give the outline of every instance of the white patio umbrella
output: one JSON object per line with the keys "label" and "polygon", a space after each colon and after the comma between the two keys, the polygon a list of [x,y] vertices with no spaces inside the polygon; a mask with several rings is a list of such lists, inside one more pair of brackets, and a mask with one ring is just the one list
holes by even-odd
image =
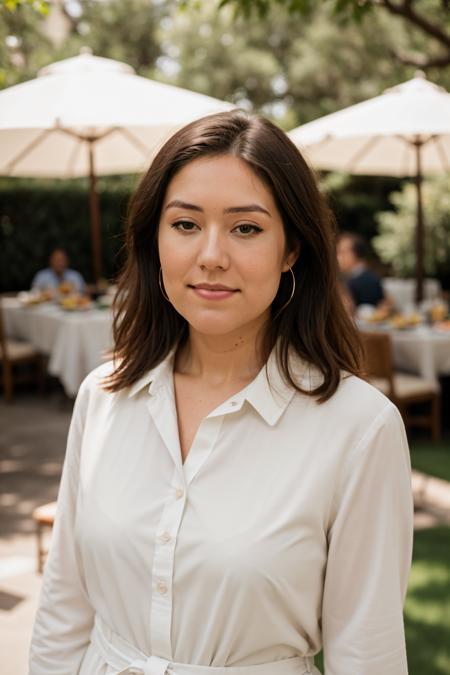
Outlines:
{"label": "white patio umbrella", "polygon": [[416,299],[421,301],[423,292],[423,244],[424,232],[421,187],[423,175],[450,171],[450,94],[444,89],[426,80],[425,74],[418,72],[413,79],[387,90],[381,95],[298,127],[290,132],[291,139],[304,150],[312,165],[320,169],[336,170],[355,174],[415,177],[417,189],[416,272]]}
{"label": "white patio umbrella", "polygon": [[86,176],[90,177],[90,205],[94,274],[96,281],[101,275],[101,251],[99,206],[96,188],[96,176],[142,172],[148,165],[152,155],[165,138],[184,124],[208,114],[234,108],[231,104],[200,94],[137,76],[132,67],[124,63],[94,56],[85,50],[78,56],[51,64],[40,70],[36,79],[0,91],[0,175],[30,177],[72,178]]}

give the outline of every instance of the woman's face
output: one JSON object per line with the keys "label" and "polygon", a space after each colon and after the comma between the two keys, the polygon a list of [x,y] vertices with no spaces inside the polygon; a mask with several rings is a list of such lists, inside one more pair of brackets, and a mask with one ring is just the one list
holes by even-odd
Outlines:
{"label": "woman's face", "polygon": [[158,234],[158,245],[165,291],[174,307],[187,321],[194,330],[206,335],[224,335],[251,325],[261,326],[268,318],[270,305],[277,293],[281,276],[296,260],[295,252],[287,255],[283,223],[270,191],[243,160],[229,155],[194,160],[179,171],[169,184],[162,208]]}

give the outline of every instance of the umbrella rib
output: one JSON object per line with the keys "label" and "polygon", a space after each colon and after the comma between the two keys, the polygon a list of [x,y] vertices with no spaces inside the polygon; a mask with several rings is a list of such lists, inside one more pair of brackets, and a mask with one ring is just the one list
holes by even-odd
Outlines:
{"label": "umbrella rib", "polygon": [[351,174],[352,170],[356,167],[360,159],[364,157],[380,139],[379,135],[370,138],[364,143],[362,147],[358,149],[356,153],[352,156],[347,164],[347,169]]}
{"label": "umbrella rib", "polygon": [[443,165],[444,171],[449,171],[449,163],[443,146],[442,145],[442,136],[433,135],[432,139],[437,151],[437,153]]}
{"label": "umbrella rib", "polygon": [[[419,134],[416,135],[416,140],[414,141],[398,133],[396,136],[397,139],[402,141],[405,145],[405,152],[407,157],[408,149],[417,147],[422,147],[431,141],[435,141],[437,137],[433,135],[431,135],[425,138]],[[408,166],[407,161],[405,161],[405,166]],[[410,175],[415,175],[415,171],[414,174],[411,173]]]}
{"label": "umbrella rib", "polygon": [[[86,137],[78,134],[70,129],[58,127],[59,130],[81,141],[85,141],[98,142],[115,132],[121,133],[127,140],[141,152],[146,160],[148,157],[149,149],[127,129],[119,127],[113,127],[109,129],[102,134],[94,137]],[[74,156],[76,157],[76,149]],[[74,158],[72,158],[73,162]]]}
{"label": "umbrella rib", "polygon": [[55,129],[48,129],[43,131],[40,135],[35,138],[10,161],[7,165],[6,169],[7,175],[12,171],[13,171],[17,164],[30,152],[42,142],[44,141],[46,137],[52,133]]}
{"label": "umbrella rib", "polygon": [[101,140],[112,133],[121,129],[118,127],[113,127],[106,130],[103,134],[96,136],[85,136],[78,134],[70,129],[58,126],[57,129],[62,132],[81,141],[87,141],[96,142]]}
{"label": "umbrella rib", "polygon": [[109,129],[102,134],[94,137],[87,137],[81,136],[69,129],[59,128],[66,133],[79,139],[84,141],[89,140],[93,142],[97,142],[102,140],[109,135],[115,132],[121,133],[123,136],[143,154],[147,159],[149,150],[138,138],[127,129],[120,127],[116,126]]}
{"label": "umbrella rib", "polygon": [[131,144],[135,146],[138,150],[142,152],[143,156],[147,159],[148,158],[149,150],[138,138],[127,129],[123,128],[118,128],[117,130],[124,135]]}

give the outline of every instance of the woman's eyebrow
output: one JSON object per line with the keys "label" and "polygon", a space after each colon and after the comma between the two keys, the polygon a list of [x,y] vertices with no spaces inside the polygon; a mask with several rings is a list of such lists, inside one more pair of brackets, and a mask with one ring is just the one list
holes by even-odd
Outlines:
{"label": "woman's eyebrow", "polygon": [[[241,206],[229,207],[223,210],[224,214],[238,213],[242,213],[259,212],[271,216],[270,212],[263,207],[257,204],[250,204]],[[172,208],[182,208],[192,210],[199,212],[204,212],[203,208],[197,205],[186,202],[177,199],[171,201],[165,208],[165,210]]]}
{"label": "woman's eyebrow", "polygon": [[269,211],[263,207],[257,204],[251,204],[249,205],[245,205],[241,206],[231,207],[224,209],[224,213],[228,214],[229,213],[235,213],[246,212],[244,213],[253,212],[258,212],[263,213],[271,217],[271,215]]}
{"label": "woman's eyebrow", "polygon": [[166,210],[170,208],[180,208],[192,210],[200,212],[201,212],[205,211],[200,206],[192,204],[179,200],[174,200],[168,203],[164,210]]}

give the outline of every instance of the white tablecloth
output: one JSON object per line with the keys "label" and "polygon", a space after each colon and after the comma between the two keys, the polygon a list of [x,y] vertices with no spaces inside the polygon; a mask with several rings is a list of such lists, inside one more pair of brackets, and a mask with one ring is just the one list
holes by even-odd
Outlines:
{"label": "white tablecloth", "polygon": [[7,336],[29,341],[37,351],[49,356],[48,371],[60,379],[67,394],[72,397],[76,396],[79,387],[85,376],[106,359],[106,352],[112,347],[112,312],[107,309],[102,310],[92,309],[83,311],[67,312],[54,305],[47,304],[25,307],[15,299],[3,297],[2,306],[5,329]]}
{"label": "white tablecloth", "polygon": [[430,326],[420,326],[411,329],[399,330],[392,329],[365,322],[358,321],[359,329],[369,331],[380,330],[387,331],[391,337],[393,346],[393,357],[396,368],[419,375],[439,388],[438,376],[450,375],[450,332],[442,332]]}
{"label": "white tablecloth", "polygon": [[[401,310],[415,304],[416,281],[413,279],[383,278],[382,282],[385,293],[393,300],[397,309]],[[423,294],[424,300],[434,300],[439,298],[442,290],[439,281],[435,279],[424,279]]]}

